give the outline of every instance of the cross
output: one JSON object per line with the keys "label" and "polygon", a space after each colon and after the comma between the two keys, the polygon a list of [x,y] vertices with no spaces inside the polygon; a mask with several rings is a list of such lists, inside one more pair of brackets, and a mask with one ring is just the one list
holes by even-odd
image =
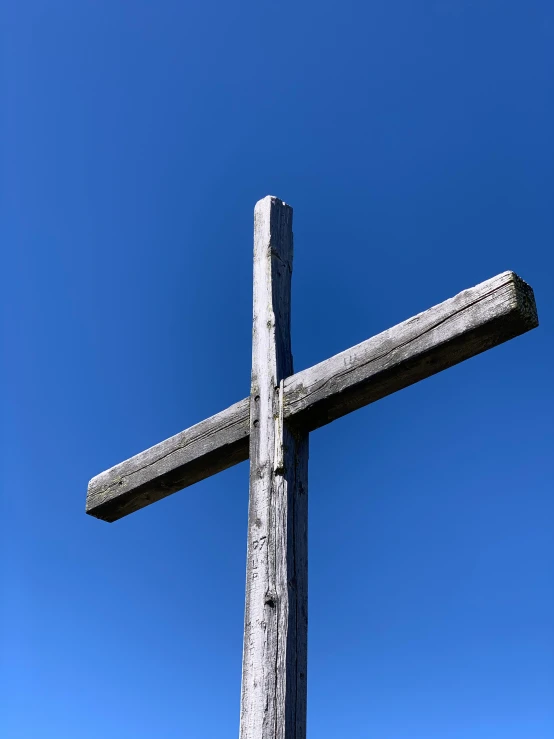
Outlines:
{"label": "cross", "polygon": [[251,396],[91,479],[88,488],[85,512],[110,523],[248,458],[250,465],[246,590],[240,721],[240,739],[305,739],[307,686],[307,561],[308,433],[344,415],[528,331],[539,325],[532,288],[512,272],[505,272],[308,369],[293,373],[290,331],[290,302],[293,249],[292,207],[270,195],[256,203],[254,214],[254,270]]}

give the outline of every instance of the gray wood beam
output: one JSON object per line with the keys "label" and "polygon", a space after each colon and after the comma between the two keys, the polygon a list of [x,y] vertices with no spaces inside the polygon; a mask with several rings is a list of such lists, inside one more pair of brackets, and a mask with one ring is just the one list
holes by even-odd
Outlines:
{"label": "gray wood beam", "polygon": [[267,197],[256,204],[254,222],[254,295],[250,416],[250,483],[244,636],[240,724],[240,739],[306,739],[307,659],[307,558],[308,432],[296,429],[292,433],[283,418],[283,380],[293,372],[290,332],[290,298],[293,250],[292,209],[277,198]]}
{"label": "gray wood beam", "polygon": [[512,272],[505,272],[457,295],[351,348],[288,378],[285,383],[285,416],[308,430],[314,430],[337,418],[426,378],[528,331],[539,324],[532,288]]}
{"label": "gray wood beam", "polygon": [[[513,272],[504,272],[390,329],[312,367],[288,377],[284,384],[284,418],[293,426],[303,431],[311,431],[339,417],[399,390],[539,326],[532,288]],[[104,472],[91,480],[88,487],[86,512],[106,521],[114,521],[155,501],[248,458],[249,416],[250,402],[248,397],[218,414]]]}
{"label": "gray wood beam", "polygon": [[86,506],[87,513],[105,521],[112,522],[229,467],[248,459],[249,449],[249,413],[250,399],[246,398],[221,412],[114,466],[90,480],[88,487]]}

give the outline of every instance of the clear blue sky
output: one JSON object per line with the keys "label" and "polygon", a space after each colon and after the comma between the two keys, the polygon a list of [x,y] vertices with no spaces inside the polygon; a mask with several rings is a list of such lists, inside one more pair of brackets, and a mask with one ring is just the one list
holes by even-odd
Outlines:
{"label": "clear blue sky", "polygon": [[314,739],[550,739],[554,734],[554,413],[552,369],[554,362],[554,5],[546,0],[503,0],[228,2],[161,0],[5,0],[2,4],[2,211],[3,391],[1,539],[2,607],[1,736],[12,739],[232,739],[238,734],[248,483],[246,462],[109,526],[84,514],[88,478],[247,395],[250,369],[252,217],[255,200],[272,193],[294,206],[293,343],[296,369],[303,369],[506,269],[515,270],[535,288],[541,327],[517,339],[314,432],[310,460],[310,608],[308,736]]}

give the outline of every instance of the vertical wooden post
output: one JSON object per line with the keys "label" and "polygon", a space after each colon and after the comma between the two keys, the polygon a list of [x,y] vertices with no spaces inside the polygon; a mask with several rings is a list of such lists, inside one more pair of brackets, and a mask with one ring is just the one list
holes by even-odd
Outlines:
{"label": "vertical wooden post", "polygon": [[284,424],[282,411],[283,389],[282,381],[293,373],[290,333],[290,303],[293,248],[292,229],[292,209],[280,200],[268,196],[256,204],[254,215],[254,298],[252,368],[250,410],[250,483],[245,618],[242,677],[240,739],[306,739],[307,635],[307,498],[308,434],[297,434]]}

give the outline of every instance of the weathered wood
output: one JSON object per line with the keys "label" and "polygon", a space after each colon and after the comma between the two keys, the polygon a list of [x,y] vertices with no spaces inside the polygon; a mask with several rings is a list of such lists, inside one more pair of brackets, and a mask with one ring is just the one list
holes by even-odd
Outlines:
{"label": "weathered wood", "polygon": [[308,433],[299,431],[292,433],[283,420],[283,379],[293,373],[290,335],[290,289],[293,251],[292,236],[292,209],[275,198],[269,197],[257,203],[255,210],[254,246],[254,300],[252,366],[250,405],[250,490],[240,728],[240,739],[304,739],[306,731],[307,617],[307,485]]}
{"label": "weathered wood", "polygon": [[112,522],[150,504],[244,460],[248,459],[249,435],[249,413],[250,399],[246,398],[214,416],[209,418],[92,478],[89,482],[86,505],[86,512],[105,521]]}
{"label": "weathered wood", "polygon": [[305,429],[313,430],[339,417],[426,378],[536,327],[538,320],[532,288],[512,272],[504,272],[341,353],[287,379],[284,388],[285,400],[284,415]]}
{"label": "weathered wood", "polygon": [[[284,384],[284,417],[298,429],[313,430],[337,418],[530,330],[538,325],[537,313],[532,289],[513,272],[505,272],[327,360],[287,378]],[[87,497],[87,513],[108,521],[113,521],[208,476],[248,458],[249,414],[250,399],[248,398],[205,421],[108,470],[90,481]]]}

